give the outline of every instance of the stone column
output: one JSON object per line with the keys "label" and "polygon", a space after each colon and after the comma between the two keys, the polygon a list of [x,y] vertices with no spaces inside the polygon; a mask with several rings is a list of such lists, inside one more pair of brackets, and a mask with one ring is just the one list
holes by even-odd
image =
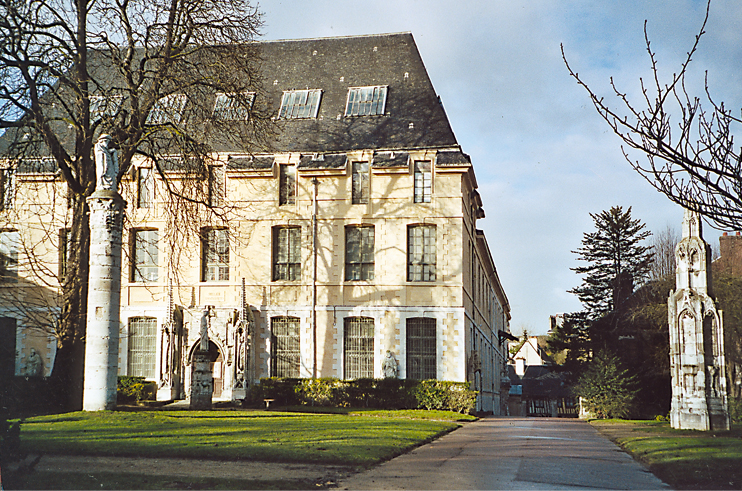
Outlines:
{"label": "stone column", "polygon": [[90,212],[90,260],[83,396],[83,410],[88,411],[110,410],[115,408],[117,386],[121,283],[121,257],[123,217],[126,203],[118,193],[116,183],[118,164],[116,151],[110,146],[110,136],[103,134],[95,145],[97,184],[95,192],[87,199]]}
{"label": "stone column", "polygon": [[83,410],[88,411],[109,410],[115,408],[117,387],[120,316],[122,227],[125,202],[118,193],[109,191],[96,191],[88,200],[90,211],[90,224],[91,234],[85,363],[83,402]]}

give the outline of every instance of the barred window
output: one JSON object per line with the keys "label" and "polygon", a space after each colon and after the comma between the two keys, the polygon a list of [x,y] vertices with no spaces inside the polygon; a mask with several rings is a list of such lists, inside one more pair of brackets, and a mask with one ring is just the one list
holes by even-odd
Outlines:
{"label": "barred window", "polygon": [[59,267],[59,275],[60,283],[62,283],[67,272],[67,268],[69,253],[70,249],[74,246],[71,243],[71,229],[67,228],[60,228],[58,237]]}
{"label": "barred window", "polygon": [[214,119],[231,121],[234,120],[248,120],[250,109],[254,100],[255,93],[245,93],[238,95],[234,93],[230,94],[223,93],[219,93],[216,97],[215,103],[212,115]]}
{"label": "barred window", "polygon": [[301,227],[275,227],[273,230],[273,281],[299,281],[301,278]]}
{"label": "barred window", "polygon": [[372,378],[374,374],[374,322],[373,318],[361,317],[350,317],[345,319],[344,326],[344,340],[343,349],[344,371],[344,379],[348,380],[362,378]]}
{"label": "barred window", "polygon": [[431,201],[432,183],[431,161],[414,161],[414,203],[428,203]]}
{"label": "barred window", "polygon": [[300,375],[300,319],[292,317],[272,317],[271,322],[271,377],[283,377],[298,378]]}
{"label": "barred window", "polygon": [[149,208],[152,206],[154,198],[154,175],[151,167],[141,167],[138,169],[137,204],[137,208]]}
{"label": "barred window", "polygon": [[154,282],[158,280],[158,230],[134,230],[132,234],[132,266],[131,277],[133,282]]}
{"label": "barred window", "polygon": [[407,353],[406,364],[407,373],[406,378],[418,380],[433,379],[437,378],[436,361],[436,320],[431,318],[419,318],[409,318],[406,322],[406,349]]}
{"label": "barred window", "polygon": [[18,231],[8,230],[0,231],[0,282],[9,283],[14,283],[18,281],[18,257],[20,246],[20,236]]}
{"label": "barred window", "polygon": [[296,165],[290,164],[281,164],[279,167],[279,205],[295,204],[296,190]]}
{"label": "barred window", "polygon": [[435,281],[436,277],[436,227],[431,225],[414,225],[408,227],[408,266],[407,281]]}
{"label": "barred window", "polygon": [[12,209],[14,207],[15,197],[16,174],[15,169],[0,169],[0,211]]}
{"label": "barred window", "polygon": [[350,226],[346,228],[346,236],[345,277],[346,281],[361,280],[374,280],[374,226]]}
{"label": "barred window", "polygon": [[229,241],[227,229],[204,229],[202,232],[202,281],[229,281]]}
{"label": "barred window", "polygon": [[369,200],[369,162],[352,162],[352,204],[367,204]]}
{"label": "barred window", "polygon": [[319,89],[313,89],[311,90],[301,90],[285,91],[283,94],[281,104],[279,111],[279,119],[316,118],[320,101],[322,91]]}
{"label": "barred window", "polygon": [[157,328],[157,319],[152,317],[134,317],[129,319],[128,358],[128,369],[127,374],[130,376],[140,376],[149,379],[155,379],[155,373],[156,340]]}
{"label": "barred window", "polygon": [[384,115],[387,91],[387,86],[370,86],[368,87],[353,87],[349,89],[345,114],[347,116],[380,115]]}

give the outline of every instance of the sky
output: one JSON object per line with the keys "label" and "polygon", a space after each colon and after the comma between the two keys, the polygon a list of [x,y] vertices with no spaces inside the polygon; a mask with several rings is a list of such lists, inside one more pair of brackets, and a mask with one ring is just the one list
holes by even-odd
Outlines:
{"label": "sky", "polygon": [[[665,80],[677,71],[701,26],[707,2],[692,0],[393,0],[313,0],[291,1],[263,0],[258,6],[264,13],[263,39],[268,40],[411,32],[463,151],[471,156],[487,216],[476,224],[484,231],[511,308],[511,332],[547,333],[550,315],[581,310],[580,302],[568,290],[581,284],[581,277],[569,269],[579,264],[573,251],[579,247],[584,233],[595,230],[591,215],[618,205],[627,208],[653,232],[660,232],[670,226],[679,231],[683,212],[633,170],[623,156],[619,139],[597,114],[586,93],[569,75],[559,50],[562,45],[571,67],[598,93],[611,98],[610,77],[631,100],[641,96],[639,78],[652,76],[644,38],[644,22]],[[737,0],[712,0],[709,20],[688,77],[690,91],[701,96],[706,72],[712,95],[734,109],[742,107],[742,3]],[[706,241],[718,244],[718,231],[705,227]]]}

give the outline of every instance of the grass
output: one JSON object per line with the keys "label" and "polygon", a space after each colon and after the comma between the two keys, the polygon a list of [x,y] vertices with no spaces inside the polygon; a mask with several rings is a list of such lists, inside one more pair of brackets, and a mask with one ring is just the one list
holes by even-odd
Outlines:
{"label": "grass", "polygon": [[652,472],[675,489],[742,489],[742,425],[733,425],[731,431],[719,432],[704,432],[689,430],[673,430],[667,422],[646,421],[594,420],[590,422],[600,431],[638,460],[649,467]]}
{"label": "grass", "polygon": [[31,453],[156,457],[161,456],[187,458],[235,460],[247,459],[260,461],[355,465],[370,465],[390,458],[454,429],[459,425],[453,420],[462,418],[457,413],[413,411],[350,411],[345,414],[332,414],[266,411],[235,410],[231,411],[145,411],[79,412],[30,418],[21,425],[22,450]]}

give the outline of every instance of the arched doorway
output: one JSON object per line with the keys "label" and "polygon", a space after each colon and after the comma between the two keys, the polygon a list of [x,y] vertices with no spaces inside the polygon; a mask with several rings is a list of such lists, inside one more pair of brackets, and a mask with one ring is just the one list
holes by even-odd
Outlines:
{"label": "arched doorway", "polygon": [[[209,355],[210,363],[213,379],[213,398],[220,398],[224,389],[224,369],[223,357],[220,349],[213,341],[209,340]],[[191,368],[191,380],[193,380],[193,371],[195,370],[195,366],[193,362],[193,357],[195,353],[198,341],[191,350],[190,360]]]}

